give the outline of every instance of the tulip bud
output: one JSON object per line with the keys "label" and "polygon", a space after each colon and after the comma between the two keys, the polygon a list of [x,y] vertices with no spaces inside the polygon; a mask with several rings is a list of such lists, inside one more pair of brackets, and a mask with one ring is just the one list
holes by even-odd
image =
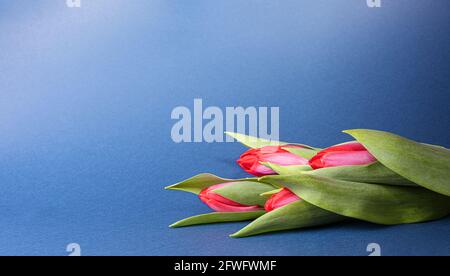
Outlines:
{"label": "tulip bud", "polygon": [[262,210],[261,206],[255,205],[246,205],[236,202],[218,194],[214,192],[214,190],[235,184],[234,182],[229,182],[227,183],[217,184],[204,189],[199,193],[199,198],[207,205],[214,210],[218,212],[245,212]]}
{"label": "tulip bud", "polygon": [[313,169],[317,169],[329,167],[343,166],[358,165],[367,165],[378,160],[361,144],[357,142],[350,142],[348,143],[342,144],[330,147],[319,152],[314,157],[310,159],[309,164]]}
{"label": "tulip bud", "polygon": [[283,146],[267,146],[260,148],[255,149],[251,149],[247,151],[241,155],[237,162],[245,171],[253,175],[258,176],[262,176],[267,175],[276,174],[273,170],[261,164],[261,162],[267,162],[282,166],[297,165],[308,165],[308,160],[292,153],[282,148],[302,148],[302,146],[290,145],[285,145]]}
{"label": "tulip bud", "polygon": [[271,211],[275,209],[279,208],[295,201],[297,201],[301,199],[295,194],[288,189],[284,187],[281,191],[271,196],[267,201],[264,207],[266,211],[270,212]]}

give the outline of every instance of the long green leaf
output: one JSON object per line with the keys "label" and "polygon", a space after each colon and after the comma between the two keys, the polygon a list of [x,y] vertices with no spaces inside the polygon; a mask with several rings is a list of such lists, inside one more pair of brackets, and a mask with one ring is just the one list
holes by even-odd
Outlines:
{"label": "long green leaf", "polygon": [[276,146],[288,144],[290,143],[280,141],[270,140],[265,139],[252,136],[250,136],[238,133],[230,132],[225,132],[225,134],[235,139],[244,145],[250,148],[260,148],[266,146]]}
{"label": "long green leaf", "polygon": [[204,224],[225,222],[234,222],[241,221],[252,220],[264,214],[266,211],[254,211],[250,212],[216,212],[205,214],[193,216],[179,221],[169,226],[173,228]]}
{"label": "long green leaf", "polygon": [[328,224],[344,220],[346,218],[317,207],[301,199],[300,201],[296,201],[284,206],[267,213],[255,220],[245,227],[237,232],[231,235],[231,237],[238,238],[261,234],[270,232],[294,229],[303,228]]}
{"label": "long green leaf", "polygon": [[379,162],[375,162],[367,165],[345,166],[331,167],[314,170],[309,171],[304,173],[307,174],[343,180],[357,182],[371,183],[406,186],[416,186],[418,185],[397,174],[388,168],[383,165]]}
{"label": "long green leaf", "polygon": [[281,148],[291,153],[299,156],[309,160],[310,159],[316,155],[320,150],[320,149],[305,148],[293,147],[283,147]]}
{"label": "long green leaf", "polygon": [[263,181],[285,186],[291,190],[304,200],[312,204],[324,209],[341,215],[376,223],[389,225],[393,224],[412,223],[438,219],[448,215],[450,212],[450,198],[433,192],[420,187],[407,187],[351,182],[303,174],[304,175],[286,176],[268,176],[263,178]]}
{"label": "long green leaf", "polygon": [[261,164],[266,166],[270,168],[278,174],[283,175],[289,175],[302,173],[306,171],[310,171],[313,169],[308,165],[295,165],[283,166],[275,164],[268,162],[261,162]]}
{"label": "long green leaf", "polygon": [[450,150],[442,146],[438,145],[430,144],[426,143],[422,143],[422,145],[426,145],[425,146],[433,148],[433,149],[445,152],[447,152]]}
{"label": "long green leaf", "polygon": [[235,182],[235,184],[216,189],[214,192],[224,197],[232,200],[239,203],[250,206],[255,205],[264,206],[266,199],[261,194],[272,191],[276,188],[269,184],[262,183],[258,182],[246,181],[241,181],[239,182]]}
{"label": "long green leaf", "polygon": [[265,198],[260,195],[271,191],[280,187],[261,182],[256,178],[232,179],[226,179],[210,174],[200,174],[179,183],[166,187],[169,190],[178,190],[198,194],[204,189],[213,185],[233,182],[234,184],[215,189],[214,192],[236,202],[246,205],[257,205],[264,206]]}
{"label": "long green leaf", "polygon": [[178,190],[198,194],[204,189],[212,185],[230,182],[248,181],[253,182],[259,182],[256,178],[232,179],[228,179],[219,177],[212,174],[207,173],[203,173],[178,183],[165,187],[166,190]]}
{"label": "long green leaf", "polygon": [[411,181],[419,185],[436,192],[445,195],[450,196],[450,150],[438,146],[422,144],[388,132],[363,129],[356,129],[344,131],[354,137],[357,141],[361,143],[384,165],[398,174]]}
{"label": "long green leaf", "polygon": [[316,148],[306,145],[301,144],[284,142],[280,141],[270,140],[265,139],[232,132],[225,132],[225,134],[235,139],[244,145],[250,148],[260,148],[266,146],[278,146],[290,144],[291,145],[299,145],[304,147],[308,149],[317,151],[321,149]]}
{"label": "long green leaf", "polygon": [[265,199],[269,198],[275,194],[276,194],[282,191],[283,189],[284,188],[280,188],[278,189],[269,191],[261,194],[261,196],[267,198]]}

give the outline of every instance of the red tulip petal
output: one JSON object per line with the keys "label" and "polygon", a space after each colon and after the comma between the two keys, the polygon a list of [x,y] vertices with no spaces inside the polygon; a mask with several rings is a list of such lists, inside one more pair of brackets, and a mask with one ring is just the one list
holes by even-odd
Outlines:
{"label": "red tulip petal", "polygon": [[312,158],[310,159],[309,163],[312,168],[315,169],[338,166],[360,165],[369,164],[375,162],[376,158],[371,154],[367,150],[363,145],[357,142],[351,142],[339,145],[330,147],[321,151]]}
{"label": "red tulip petal", "polygon": [[284,166],[295,165],[304,165],[308,164],[308,160],[306,159],[291,153],[285,152],[281,152],[279,153],[266,155],[261,158],[262,160],[260,161],[265,162],[269,162],[275,164]]}
{"label": "red tulip petal", "polygon": [[333,146],[326,149],[323,151],[330,151],[334,152],[339,151],[365,151],[367,150],[361,143],[354,141],[350,142],[349,142]]}
{"label": "red tulip petal", "polygon": [[282,191],[279,192],[271,196],[267,202],[266,203],[264,207],[267,212],[271,211],[286,205],[295,201],[301,200],[300,199],[300,197],[299,197],[288,189],[283,187]]}
{"label": "red tulip petal", "polygon": [[[262,162],[270,162],[279,165],[287,166],[288,165],[304,165],[308,164],[308,160],[291,153],[285,150],[280,146],[267,146],[257,149],[251,149],[243,153],[237,161],[238,164],[247,172],[256,176],[262,176],[267,175],[276,174],[274,171],[260,164]],[[282,147],[300,147],[302,146],[290,145],[286,145]]]}
{"label": "red tulip petal", "polygon": [[249,211],[262,210],[261,206],[253,205],[255,206],[244,205],[224,197],[218,194],[214,193],[214,190],[228,185],[232,185],[234,182],[227,182],[229,183],[224,183],[211,186],[201,191],[199,195],[200,200],[214,210],[220,212],[240,212]]}
{"label": "red tulip petal", "polygon": [[374,162],[377,160],[369,152],[365,151],[357,151],[355,152],[347,152],[333,153],[329,153],[323,156],[322,160],[325,167],[344,166],[369,164]]}
{"label": "red tulip petal", "polygon": [[218,212],[240,212],[253,211],[262,210],[262,208],[256,205],[254,206],[244,206],[246,205],[238,206],[228,205],[221,202],[216,201],[212,199],[209,200],[205,201],[204,201],[210,208]]}

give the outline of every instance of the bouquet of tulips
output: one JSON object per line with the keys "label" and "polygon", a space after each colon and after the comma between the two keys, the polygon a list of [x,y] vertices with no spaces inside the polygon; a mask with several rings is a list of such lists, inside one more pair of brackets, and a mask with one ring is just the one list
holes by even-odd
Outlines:
{"label": "bouquet of tulips", "polygon": [[277,231],[323,225],[350,219],[356,219],[379,224],[390,225],[423,222],[442,218],[450,214],[450,150],[444,147],[416,142],[388,132],[362,129],[344,131],[355,140],[323,149],[301,144],[266,140],[235,133],[226,133],[250,148],[236,162],[247,172],[257,177],[240,179],[224,179],[211,174],[202,174],[165,188],[172,190],[179,190],[197,194],[214,212],[190,217],[172,224],[171,227],[178,227],[201,224],[249,220],[253,221],[230,237],[243,237]]}

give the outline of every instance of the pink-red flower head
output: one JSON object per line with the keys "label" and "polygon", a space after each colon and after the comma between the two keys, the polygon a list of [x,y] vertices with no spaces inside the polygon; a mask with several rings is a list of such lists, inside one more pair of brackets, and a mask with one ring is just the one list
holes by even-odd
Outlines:
{"label": "pink-red flower head", "polygon": [[261,164],[261,162],[267,162],[282,166],[297,165],[308,165],[308,160],[292,153],[282,148],[301,148],[301,146],[293,145],[284,145],[282,146],[267,146],[260,148],[255,149],[251,149],[243,153],[237,161],[238,164],[247,172],[253,175],[258,176],[262,176],[267,175],[276,174],[273,170]]}
{"label": "pink-red flower head", "polygon": [[286,205],[295,201],[297,201],[301,199],[295,194],[288,189],[284,187],[281,191],[271,196],[267,201],[264,207],[266,211],[270,212],[271,211]]}
{"label": "pink-red flower head", "polygon": [[357,142],[351,142],[342,144],[330,147],[319,152],[314,157],[309,160],[309,164],[313,169],[317,169],[329,167],[343,166],[356,165],[364,165],[372,163],[376,161],[376,158],[361,144]]}
{"label": "pink-red flower head", "polygon": [[261,206],[255,205],[251,206],[242,204],[239,203],[224,197],[214,192],[214,190],[221,188],[228,185],[233,185],[233,182],[228,182],[230,183],[217,184],[204,189],[199,193],[199,198],[207,205],[214,210],[218,212],[240,212],[255,211],[262,210]]}

